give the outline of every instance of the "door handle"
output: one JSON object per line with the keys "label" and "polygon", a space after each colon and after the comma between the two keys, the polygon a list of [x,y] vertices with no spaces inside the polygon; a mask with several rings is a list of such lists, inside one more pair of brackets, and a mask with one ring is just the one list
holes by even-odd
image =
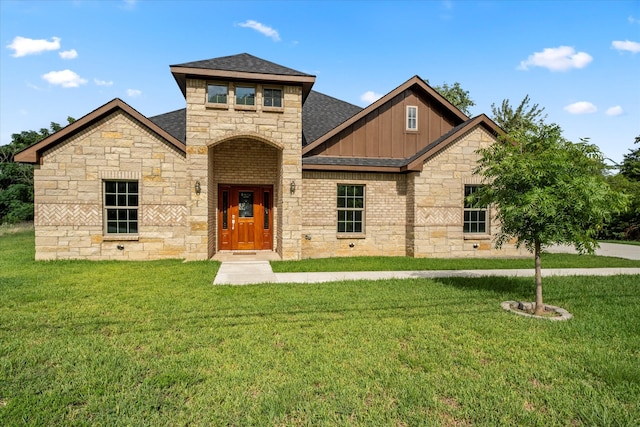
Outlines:
{"label": "door handle", "polygon": [[235,215],[232,215],[232,232],[235,228]]}

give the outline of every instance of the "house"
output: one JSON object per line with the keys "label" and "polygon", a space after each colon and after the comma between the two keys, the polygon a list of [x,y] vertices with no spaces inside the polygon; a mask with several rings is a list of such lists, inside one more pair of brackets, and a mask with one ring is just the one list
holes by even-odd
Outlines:
{"label": "house", "polygon": [[473,209],[463,201],[481,182],[473,173],[478,156],[475,150],[493,143],[502,130],[484,114],[470,119],[416,75],[365,109],[312,90],[316,77],[246,54],[242,54],[169,66],[186,102],[186,108],[149,118],[119,99],[114,99],[52,135],[15,155],[16,161],[37,164],[34,176],[36,259],[145,259],[178,258],[204,261],[223,251],[274,251],[283,259],[367,255],[395,255],[417,257],[511,256],[520,253],[511,245],[497,251],[490,241],[498,229],[489,209]]}

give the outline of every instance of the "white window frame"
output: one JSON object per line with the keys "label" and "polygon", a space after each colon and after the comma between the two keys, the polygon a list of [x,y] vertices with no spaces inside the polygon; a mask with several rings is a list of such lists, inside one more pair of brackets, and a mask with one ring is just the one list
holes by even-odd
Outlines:
{"label": "white window frame", "polygon": [[[104,235],[109,236],[138,236],[140,229],[140,182],[137,180],[117,180],[105,179],[103,182],[103,201]],[[136,183],[136,192],[130,192],[129,184]],[[109,231],[109,223],[115,223],[116,227],[116,231]],[[115,191],[107,191],[108,184],[115,184]],[[123,232],[120,232],[120,224],[125,224],[127,229]],[[110,218],[110,214],[116,213],[116,219]],[[133,211],[135,211],[135,218],[129,218]],[[135,224],[135,231],[130,231],[132,224]],[[123,191],[119,188],[123,183],[125,187]],[[116,203],[107,203],[111,200]],[[135,199],[135,204],[131,203]],[[123,217],[127,218],[121,218],[121,211]]]}
{"label": "white window frame", "polygon": [[[466,235],[486,235],[490,234],[489,211],[488,207],[472,207],[467,202],[466,197],[474,193],[476,188],[481,187],[481,185],[475,184],[465,184],[463,190],[463,233]],[[481,223],[484,227],[484,230],[480,231],[479,230]],[[485,216],[483,220],[480,219],[481,216]],[[471,231],[474,229],[475,227],[475,231]]]}
{"label": "white window frame", "polygon": [[418,106],[406,106],[406,131],[418,131]]}
{"label": "white window frame", "polygon": [[[336,203],[336,227],[338,235],[363,235],[365,231],[366,205],[366,186],[363,184],[338,184],[336,188],[337,192]],[[349,188],[358,187],[362,189],[362,195],[346,194],[343,196],[340,195],[340,187],[347,187],[347,193]],[[353,206],[349,206],[349,200],[353,200],[354,202],[358,199],[362,199],[362,206],[358,207]],[[353,225],[358,224],[360,225],[360,230],[347,230],[347,224]],[[352,219],[342,218],[343,215],[348,215],[350,212],[353,215],[359,215],[360,218],[356,220],[353,216]],[[341,206],[341,199],[344,199],[344,206]],[[345,229],[341,230],[341,224],[345,225]]]}

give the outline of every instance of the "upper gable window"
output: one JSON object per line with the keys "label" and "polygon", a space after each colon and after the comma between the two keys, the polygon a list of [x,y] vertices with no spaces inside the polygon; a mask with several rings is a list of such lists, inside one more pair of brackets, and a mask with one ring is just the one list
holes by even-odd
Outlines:
{"label": "upper gable window", "polygon": [[256,91],[255,87],[236,86],[235,90],[236,94],[236,105],[240,105],[253,106],[255,105],[255,99]]}
{"label": "upper gable window", "polygon": [[282,89],[272,88],[265,88],[263,92],[263,103],[265,107],[271,107],[282,108]]}
{"label": "upper gable window", "polygon": [[407,106],[406,111],[406,130],[417,131],[418,129],[418,120],[417,113],[418,107],[416,106]]}
{"label": "upper gable window", "polygon": [[215,104],[227,104],[228,86],[225,84],[221,84],[215,83],[217,84],[207,84],[207,102]]}

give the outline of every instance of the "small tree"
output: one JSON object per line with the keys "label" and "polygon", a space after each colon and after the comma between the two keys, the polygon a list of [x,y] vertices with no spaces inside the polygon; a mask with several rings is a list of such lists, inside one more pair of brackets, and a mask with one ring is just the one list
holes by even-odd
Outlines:
{"label": "small tree", "polygon": [[547,125],[540,121],[537,125],[521,127],[488,148],[479,150],[481,158],[475,172],[483,176],[485,184],[473,196],[476,203],[483,205],[493,204],[497,209],[496,219],[502,225],[496,239],[497,248],[515,237],[518,248],[523,244],[535,257],[535,314],[542,314],[544,310],[542,291],[541,266],[540,256],[543,248],[555,244],[573,244],[580,253],[592,253],[597,246],[595,237],[600,226],[610,218],[611,214],[624,208],[626,201],[625,196],[610,189],[602,173],[603,156],[596,146],[588,144],[586,140],[574,144],[564,139],[559,125]]}

